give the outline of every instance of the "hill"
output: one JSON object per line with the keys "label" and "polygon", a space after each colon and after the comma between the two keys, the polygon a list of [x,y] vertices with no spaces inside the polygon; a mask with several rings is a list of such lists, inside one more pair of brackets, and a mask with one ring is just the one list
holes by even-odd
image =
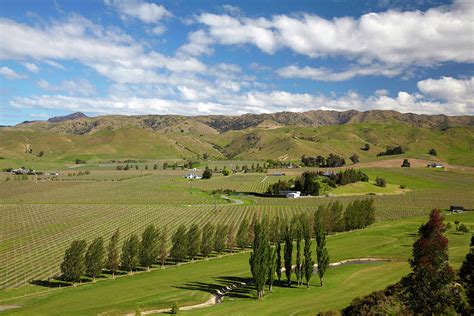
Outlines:
{"label": "hill", "polygon": [[[153,115],[131,116],[112,115],[88,117],[79,112],[45,121],[28,122],[9,127],[0,127],[0,155],[5,161],[0,160],[2,166],[13,160],[36,163],[47,162],[71,163],[77,158],[93,161],[108,159],[138,158],[147,159],[200,159],[206,153],[213,159],[266,159],[297,160],[303,155],[326,155],[336,153],[347,158],[354,153],[358,154],[363,162],[383,158],[375,155],[389,146],[403,146],[406,150],[405,156],[429,159],[435,158],[428,155],[428,149],[435,148],[438,152],[438,158],[449,163],[474,166],[474,116],[456,116],[404,114],[392,111],[374,111],[360,112],[352,110],[343,112],[331,111],[312,111],[300,113],[285,112],[268,114],[248,114],[240,116],[199,116]],[[360,150],[367,143],[371,146],[369,151]],[[40,150],[45,154],[41,157],[36,157]]]}

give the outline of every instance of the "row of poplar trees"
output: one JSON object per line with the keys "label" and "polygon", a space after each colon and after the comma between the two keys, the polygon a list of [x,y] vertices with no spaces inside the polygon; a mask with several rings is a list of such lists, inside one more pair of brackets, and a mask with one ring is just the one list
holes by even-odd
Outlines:
{"label": "row of poplar trees", "polygon": [[[315,213],[313,218],[304,213],[299,215],[296,215],[289,221],[275,217],[270,224],[268,217],[264,217],[262,221],[258,221],[254,223],[254,238],[252,248],[252,252],[249,261],[251,273],[254,280],[258,299],[263,298],[266,283],[270,292],[271,292],[276,277],[281,282],[283,270],[285,274],[287,286],[292,287],[291,278],[293,273],[295,274],[297,286],[303,285],[303,279],[305,279],[308,289],[315,268],[312,256],[312,249],[313,235],[314,233],[316,244],[317,272],[319,276],[321,286],[323,286],[323,278],[326,271],[329,266],[329,255],[326,247],[326,243],[325,239],[326,235],[322,222]],[[293,250],[295,245],[296,247],[296,253],[295,264],[293,264]],[[301,248],[303,241],[303,252]]]}

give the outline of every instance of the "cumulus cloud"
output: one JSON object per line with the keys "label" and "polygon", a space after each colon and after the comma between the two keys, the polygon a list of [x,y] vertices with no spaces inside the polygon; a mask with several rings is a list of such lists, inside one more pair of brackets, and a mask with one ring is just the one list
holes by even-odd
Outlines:
{"label": "cumulus cloud", "polygon": [[356,65],[342,71],[336,71],[325,68],[314,68],[306,66],[301,68],[295,65],[291,65],[277,70],[277,72],[281,77],[288,78],[298,78],[309,79],[319,81],[330,81],[332,82],[349,80],[355,77],[364,76],[381,76],[392,77],[400,75],[404,70],[400,67],[391,67],[386,65],[376,64],[370,65]]}
{"label": "cumulus cloud", "polygon": [[156,23],[163,19],[172,15],[164,6],[153,3],[136,0],[105,0],[104,3],[108,6],[112,7],[119,12],[122,19],[126,19],[130,17],[138,19],[145,23]]}
{"label": "cumulus cloud", "polygon": [[90,96],[96,94],[96,89],[88,80],[84,79],[77,79],[75,80],[65,80],[60,82],[56,84],[52,84],[45,80],[41,80],[37,81],[37,85],[41,88],[48,91],[55,92],[62,92],[71,95]]}
{"label": "cumulus cloud", "polygon": [[[472,91],[468,92],[466,100],[462,95],[465,91],[460,89],[461,96],[448,96],[435,91],[441,91],[445,89],[425,89],[426,82],[433,79],[418,82],[422,93],[411,93],[400,91],[394,97],[388,96],[388,91],[378,90],[366,98],[355,91],[348,91],[342,96],[305,93],[296,93],[279,90],[265,92],[261,91],[242,91],[223,88],[219,86],[204,85],[200,88],[183,85],[176,85],[177,98],[137,97],[129,95],[112,95],[108,97],[94,98],[74,97],[61,95],[45,95],[25,98],[19,97],[13,99],[10,104],[17,107],[59,109],[80,110],[103,113],[124,113],[129,114],[168,113],[190,115],[196,115],[211,112],[215,114],[226,114],[263,113],[285,111],[304,111],[318,109],[345,110],[354,109],[363,111],[373,109],[391,110],[424,114],[473,115],[474,111],[472,99]],[[434,99],[429,95],[424,95],[429,91],[433,94],[437,93],[439,97]]]}
{"label": "cumulus cloud", "polygon": [[0,75],[1,75],[7,79],[11,80],[14,79],[23,79],[27,77],[23,75],[16,72],[10,68],[5,66],[4,66],[0,68]]}
{"label": "cumulus cloud", "polygon": [[386,64],[415,64],[430,65],[448,61],[473,63],[474,59],[472,52],[474,25],[474,1],[457,1],[453,5],[436,7],[425,11],[407,11],[403,12],[391,10],[379,13],[367,13],[358,18],[346,17],[327,19],[312,14],[288,15],[275,15],[269,19],[238,17],[205,13],[198,17],[198,22],[205,25],[207,34],[219,44],[228,45],[238,45],[247,44],[254,45],[264,52],[271,54],[281,48],[288,48],[297,53],[314,58],[328,56],[342,56],[367,64],[375,61]]}
{"label": "cumulus cloud", "polygon": [[[11,36],[0,36],[0,59],[17,60],[32,59],[49,61],[57,64],[56,60],[75,60],[102,73],[106,72],[110,74],[117,73],[120,77],[121,73],[148,74],[154,74],[157,69],[164,69],[174,72],[201,72],[207,69],[205,65],[193,57],[184,56],[178,57],[166,56],[154,51],[146,51],[144,47],[116,28],[106,28],[93,23],[81,16],[71,16],[66,20],[41,28],[36,28],[7,19],[0,19],[0,29]],[[108,77],[112,80],[121,82],[122,78]]]}
{"label": "cumulus cloud", "polygon": [[25,68],[29,71],[33,73],[37,73],[39,71],[39,67],[36,64],[32,63],[25,63],[23,64]]}

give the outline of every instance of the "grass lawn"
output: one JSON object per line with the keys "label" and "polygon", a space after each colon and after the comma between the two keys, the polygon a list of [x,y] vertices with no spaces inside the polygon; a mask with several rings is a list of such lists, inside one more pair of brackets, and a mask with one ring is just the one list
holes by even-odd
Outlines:
{"label": "grass lawn", "polygon": [[[197,314],[269,314],[281,313],[314,314],[319,311],[340,309],[348,304],[354,297],[364,295],[395,282],[409,271],[407,260],[411,253],[411,247],[419,225],[427,220],[427,216],[382,222],[363,230],[335,235],[328,237],[328,245],[331,262],[352,258],[371,257],[399,258],[400,262],[350,265],[333,268],[328,271],[324,288],[317,287],[318,279],[313,277],[310,291],[304,287],[296,288],[275,287],[274,293],[268,295],[261,301],[254,300],[255,292],[250,288],[244,288],[231,294],[218,306],[192,311]],[[5,291],[0,294],[0,304],[18,304],[24,307],[4,313],[23,315],[62,315],[66,314],[89,315],[105,312],[116,314],[134,310],[138,307],[145,309],[170,307],[176,299],[180,306],[189,305],[205,301],[213,290],[235,279],[249,277],[248,252],[221,258],[187,264],[176,267],[137,274],[70,288],[46,291],[42,293],[8,299],[12,295],[21,295],[21,290]],[[452,228],[448,233],[450,244],[450,259],[452,266],[458,269],[468,249],[470,234],[459,234]],[[458,220],[470,227],[474,224],[474,213],[469,212],[462,214],[446,216],[446,221],[452,222]],[[25,292],[45,289],[31,286]]]}

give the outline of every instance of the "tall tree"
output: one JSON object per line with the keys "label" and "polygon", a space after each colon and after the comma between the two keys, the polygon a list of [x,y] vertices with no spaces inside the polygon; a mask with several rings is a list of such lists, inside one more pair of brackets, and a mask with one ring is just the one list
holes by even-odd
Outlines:
{"label": "tall tree", "polygon": [[212,251],[214,246],[214,226],[209,222],[204,226],[202,234],[201,252],[206,259]]}
{"label": "tall tree", "polygon": [[118,228],[112,236],[107,247],[107,252],[106,267],[112,274],[112,278],[115,278],[115,274],[118,270],[120,263],[120,258],[118,244],[120,236],[120,232]]}
{"label": "tall tree", "polygon": [[216,228],[216,231],[214,241],[214,249],[220,256],[225,249],[225,245],[227,234],[227,226],[223,224],[218,224]]}
{"label": "tall tree", "polygon": [[268,273],[269,271],[268,278],[269,292],[271,293],[272,292],[273,284],[274,283],[277,266],[277,261],[276,263],[277,255],[277,250],[275,246],[270,247],[270,252],[268,262]]}
{"label": "tall tree", "polygon": [[268,277],[269,273],[269,265],[270,245],[268,235],[268,231],[266,227],[260,223],[256,221],[254,228],[254,232],[255,234],[253,242],[252,252],[250,256],[249,261],[251,271],[255,284],[257,292],[258,299],[262,299],[264,292],[264,287]]}
{"label": "tall tree", "polygon": [[170,253],[171,257],[175,260],[175,262],[179,265],[181,261],[185,259],[188,251],[187,240],[187,232],[186,227],[182,223],[175,232],[172,237],[172,245]]}
{"label": "tall tree", "polygon": [[466,255],[465,259],[462,264],[459,273],[459,275],[461,282],[465,288],[471,310],[471,312],[474,312],[474,234],[472,237],[471,235],[470,249],[469,253]]}
{"label": "tall tree", "polygon": [[304,213],[301,218],[302,224],[302,230],[304,241],[304,255],[303,266],[302,270],[306,280],[307,288],[309,288],[310,284],[310,279],[312,278],[314,266],[314,262],[312,259],[312,255],[311,248],[312,244],[311,237],[311,228],[310,230],[311,225],[308,217]]}
{"label": "tall tree", "polygon": [[85,265],[84,254],[86,250],[87,244],[85,240],[74,240],[71,244],[69,248],[66,249],[63,261],[60,266],[61,271],[63,276],[66,281],[73,282],[79,281],[80,277],[84,274],[85,270]]}
{"label": "tall tree", "polygon": [[235,249],[235,230],[234,225],[230,224],[228,227],[227,235],[226,240],[226,246],[232,254],[234,247]]}
{"label": "tall tree", "polygon": [[323,278],[326,271],[329,265],[329,256],[327,251],[325,238],[326,234],[320,221],[317,221],[316,228],[316,250],[318,270],[318,274],[320,279],[321,288],[323,285]]}
{"label": "tall tree", "polygon": [[139,237],[135,234],[130,235],[124,242],[122,247],[121,262],[122,267],[131,272],[129,273],[131,274],[138,264],[139,244]]}
{"label": "tall tree", "polygon": [[298,287],[302,282],[302,277],[303,273],[302,269],[301,252],[301,247],[302,233],[301,220],[299,216],[294,216],[292,220],[293,237],[296,239],[296,252],[295,273],[297,285]]}
{"label": "tall tree", "polygon": [[245,249],[249,244],[248,235],[249,223],[247,219],[245,218],[244,218],[240,225],[238,230],[236,239],[238,247],[242,249]]}
{"label": "tall tree", "polygon": [[88,247],[85,257],[86,271],[88,275],[92,276],[94,283],[96,278],[102,271],[104,263],[104,255],[105,251],[102,237],[96,237]]}
{"label": "tall tree", "polygon": [[281,251],[282,243],[284,242],[284,238],[285,228],[287,224],[285,219],[280,220],[280,225],[277,238],[276,249],[277,254],[276,263],[276,270],[277,276],[279,281],[281,281],[282,269],[282,262]]}
{"label": "tall tree", "polygon": [[165,225],[165,227],[163,227],[159,233],[158,244],[158,257],[161,267],[164,268],[165,263],[168,256],[168,246],[169,248],[168,241],[168,229]]}
{"label": "tall tree", "polygon": [[291,225],[287,224],[284,229],[284,258],[285,274],[287,279],[287,283],[290,288],[291,286],[292,261],[293,245],[293,239]]}
{"label": "tall tree", "polygon": [[339,201],[335,201],[330,205],[331,223],[331,230],[334,231],[338,232],[339,231],[343,231],[345,227],[344,214],[344,210],[343,205]]}
{"label": "tall tree", "polygon": [[444,236],[445,226],[443,223],[443,216],[439,210],[433,210],[430,215],[429,221],[420,227],[418,233],[418,239],[414,242],[412,259],[410,259],[410,265],[412,269],[412,273],[408,276],[409,280],[407,288],[407,303],[413,312],[423,314],[443,314],[450,303],[452,296],[449,290],[449,284],[453,281],[454,275],[452,268],[449,266],[448,255],[448,239]]}
{"label": "tall tree", "polygon": [[187,246],[188,250],[187,253],[189,257],[193,262],[195,258],[200,252],[201,240],[201,231],[199,227],[195,222],[194,224],[192,224],[187,233]]}
{"label": "tall tree", "polygon": [[142,238],[140,243],[139,252],[139,260],[141,265],[147,268],[148,272],[152,264],[156,262],[158,255],[158,232],[154,225],[150,223],[142,233]]}

